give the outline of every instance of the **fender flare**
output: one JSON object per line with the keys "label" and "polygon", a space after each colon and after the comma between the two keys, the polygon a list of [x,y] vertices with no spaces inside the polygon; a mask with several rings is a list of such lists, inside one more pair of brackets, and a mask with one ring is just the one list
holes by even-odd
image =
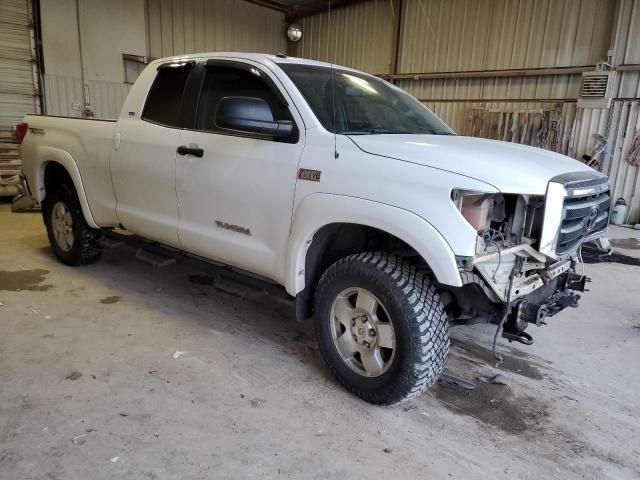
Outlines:
{"label": "fender flare", "polygon": [[431,224],[421,217],[407,210],[386,204],[354,197],[332,194],[316,193],[305,197],[295,211],[287,250],[285,288],[290,295],[295,296],[305,288],[305,264],[307,252],[313,240],[314,234],[327,224],[346,223],[364,225],[382,230],[399,238],[416,250],[429,265],[439,283],[459,287],[462,283],[454,253],[444,238]]}
{"label": "fender flare", "polygon": [[91,212],[79,169],[73,157],[67,152],[57,148],[45,146],[38,146],[37,151],[38,165],[36,170],[35,187],[33,194],[36,200],[40,203],[46,196],[44,181],[44,176],[47,164],[54,162],[63,166],[71,178],[79,200],[83,214],[89,226],[96,229],[100,228],[96,223]]}

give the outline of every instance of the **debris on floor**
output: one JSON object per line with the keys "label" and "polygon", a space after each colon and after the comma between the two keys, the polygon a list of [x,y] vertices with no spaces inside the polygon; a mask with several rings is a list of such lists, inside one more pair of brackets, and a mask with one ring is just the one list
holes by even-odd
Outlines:
{"label": "debris on floor", "polygon": [[116,456],[111,458],[108,460],[112,463],[114,463],[118,462],[119,458],[119,456]]}
{"label": "debris on floor", "polygon": [[78,445],[83,445],[87,440],[87,434],[82,434],[72,438],[72,440],[73,444]]}
{"label": "debris on floor", "polygon": [[466,390],[473,390],[477,386],[473,383],[459,377],[446,373],[442,373],[439,379],[438,378],[438,383],[442,383],[444,384],[457,386],[462,388]]}
{"label": "debris on floor", "polygon": [[181,351],[177,350],[176,351],[173,355],[174,360],[175,359],[179,359],[178,358],[186,353],[186,352]]}
{"label": "debris on floor", "polygon": [[509,380],[505,375],[501,374],[497,374],[489,378],[479,377],[479,380],[485,383],[495,384],[500,385],[507,385],[509,384]]}

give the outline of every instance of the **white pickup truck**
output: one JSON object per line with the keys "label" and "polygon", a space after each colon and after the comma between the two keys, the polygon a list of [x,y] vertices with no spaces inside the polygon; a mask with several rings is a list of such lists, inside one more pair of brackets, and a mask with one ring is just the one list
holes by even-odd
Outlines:
{"label": "white pickup truck", "polygon": [[100,230],[120,228],[188,255],[223,264],[282,287],[296,300],[297,319],[313,318],[321,353],[338,381],[358,396],[377,404],[396,404],[421,393],[441,376],[449,350],[448,326],[488,321],[498,324],[506,338],[528,344],[532,337],[524,331],[528,323],[540,324],[567,306],[578,306],[575,290],[584,291],[585,276],[576,274],[581,244],[606,233],[610,202],[607,177],[568,157],[529,146],[458,136],[421,103],[394,85],[352,69],[279,55],[211,53],[154,60],[132,88],[117,121],[77,119],[29,115],[16,127],[30,194],[40,204],[53,251],[67,265],[82,265],[97,261],[101,255]]}

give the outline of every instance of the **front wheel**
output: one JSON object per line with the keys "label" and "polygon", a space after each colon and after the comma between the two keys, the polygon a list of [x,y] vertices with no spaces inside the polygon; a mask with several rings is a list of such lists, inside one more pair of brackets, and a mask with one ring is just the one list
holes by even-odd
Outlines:
{"label": "front wheel", "polygon": [[50,244],[57,258],[65,264],[73,266],[92,264],[100,259],[102,252],[99,242],[100,236],[99,230],[93,229],[87,224],[82,212],[80,204],[74,189],[68,185],[64,184],[55,187],[47,196],[43,208],[43,214]]}
{"label": "front wheel", "polygon": [[315,296],[315,329],[321,352],[331,371],[342,385],[363,399],[376,404],[389,405],[403,402],[420,394],[436,381],[444,369],[449,349],[448,324],[441,301],[429,278],[409,261],[386,253],[370,252],[355,255],[339,260],[328,268],[320,280]]}

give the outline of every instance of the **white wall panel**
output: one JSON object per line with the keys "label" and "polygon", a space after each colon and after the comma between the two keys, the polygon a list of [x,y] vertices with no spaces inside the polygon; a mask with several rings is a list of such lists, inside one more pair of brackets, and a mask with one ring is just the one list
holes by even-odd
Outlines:
{"label": "white wall panel", "polygon": [[284,13],[240,0],[148,0],[148,22],[150,56],[155,58],[190,53],[213,51],[234,51],[276,53],[287,51],[284,33]]}
{"label": "white wall panel", "polygon": [[[144,0],[111,0],[107,2],[92,0],[79,0],[80,31],[82,38],[82,49],[85,79],[115,82],[124,82],[124,70],[122,53],[146,56],[146,44]],[[46,74],[79,78],[81,65],[75,0],[41,0],[43,54]]]}

